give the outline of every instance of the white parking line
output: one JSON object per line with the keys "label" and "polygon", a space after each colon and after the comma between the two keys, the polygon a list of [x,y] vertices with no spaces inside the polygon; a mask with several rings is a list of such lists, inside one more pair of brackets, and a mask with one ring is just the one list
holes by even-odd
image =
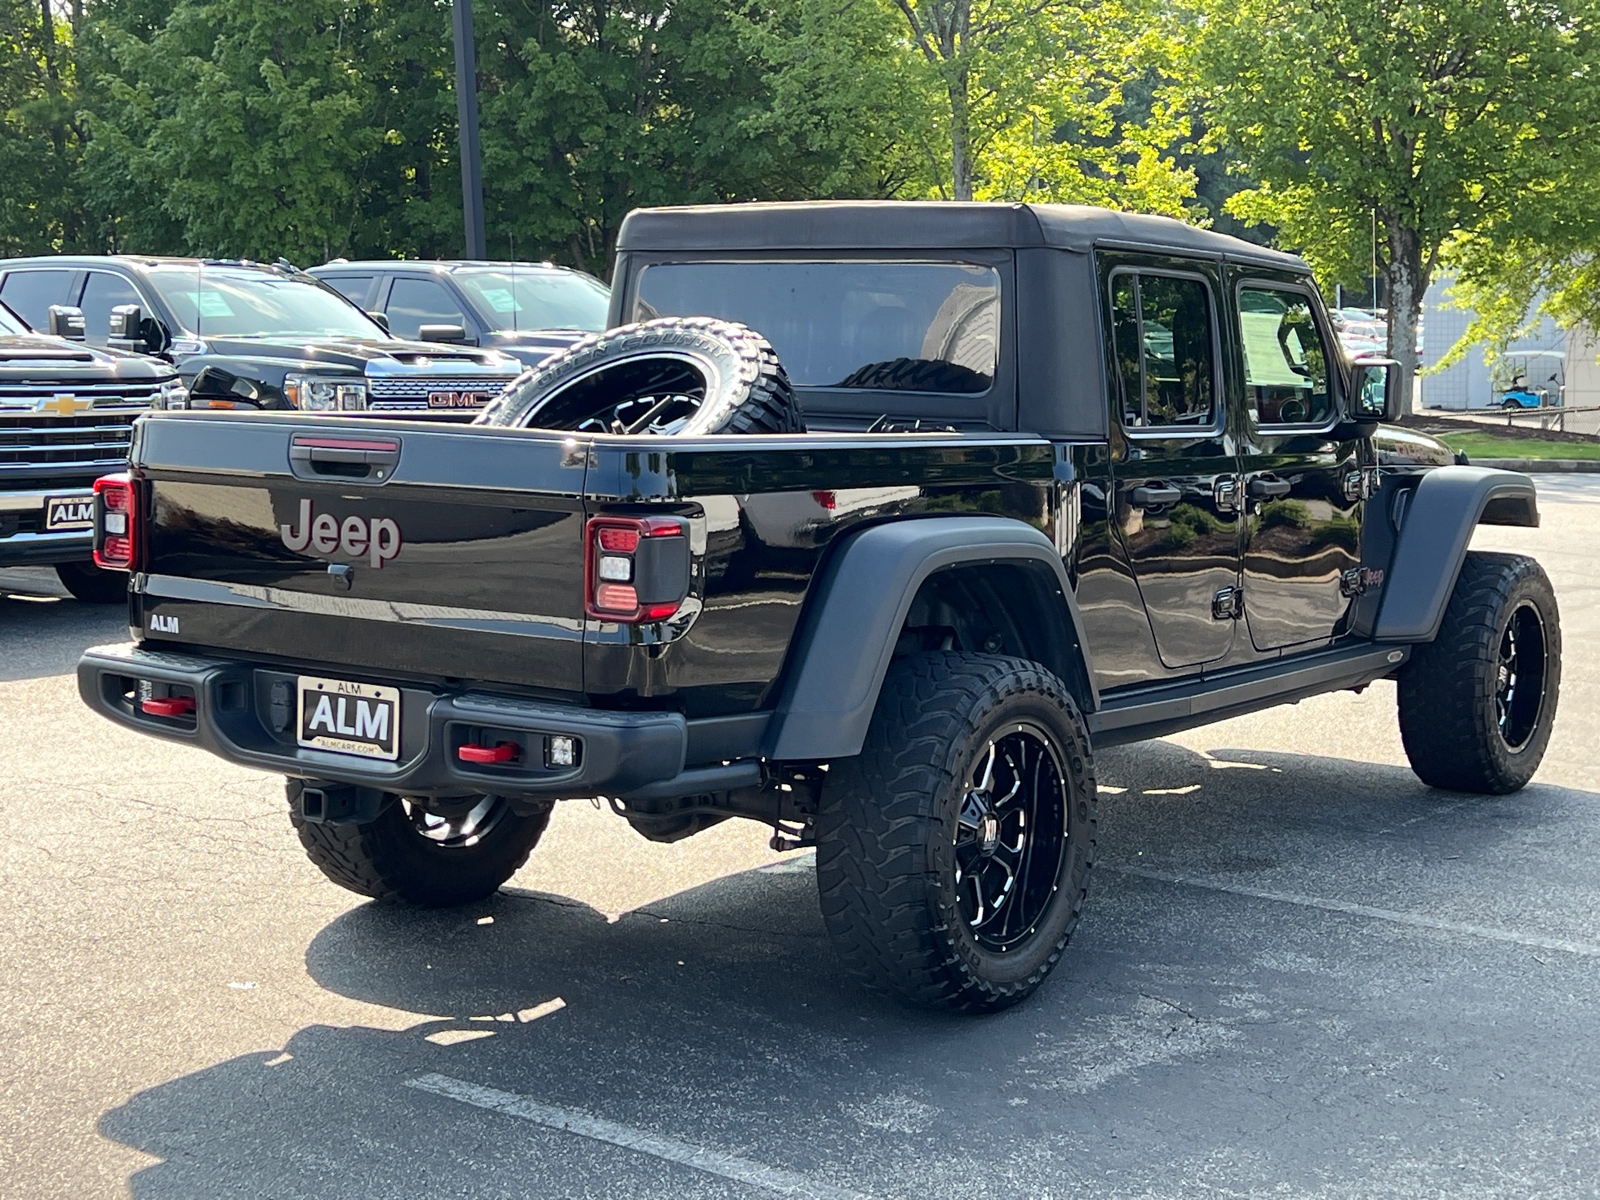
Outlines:
{"label": "white parking line", "polygon": [[1233,884],[1208,878],[1127,865],[1097,864],[1097,869],[1164,882],[1379,920],[1413,927],[1460,934],[1586,957],[1600,957],[1600,945],[1507,930],[1301,894],[1272,891]]}
{"label": "white parking line", "polygon": [[590,1115],[581,1111],[543,1104],[523,1096],[472,1084],[434,1072],[406,1081],[407,1086],[554,1129],[629,1149],[777,1194],[814,1200],[869,1200],[861,1193],[823,1183],[799,1174],[700,1147]]}

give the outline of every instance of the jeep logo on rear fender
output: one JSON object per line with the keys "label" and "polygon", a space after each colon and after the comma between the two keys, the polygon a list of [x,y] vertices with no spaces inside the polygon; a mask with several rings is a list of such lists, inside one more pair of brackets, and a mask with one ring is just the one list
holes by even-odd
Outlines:
{"label": "jeep logo on rear fender", "polygon": [[384,562],[397,556],[401,549],[402,539],[397,523],[390,518],[375,518],[370,521],[353,515],[340,520],[328,513],[313,514],[312,501],[308,498],[300,501],[297,525],[280,525],[281,540],[290,551],[299,552],[309,549],[316,554],[329,555],[339,552],[351,558],[369,557],[372,568],[381,568]]}

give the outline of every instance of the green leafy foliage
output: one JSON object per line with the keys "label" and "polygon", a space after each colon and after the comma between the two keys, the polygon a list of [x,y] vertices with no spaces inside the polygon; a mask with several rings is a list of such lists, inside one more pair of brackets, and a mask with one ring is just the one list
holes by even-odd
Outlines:
{"label": "green leafy foliage", "polygon": [[1405,369],[1413,365],[1420,303],[1447,241],[1466,233],[1503,237],[1548,186],[1554,164],[1590,154],[1600,114],[1593,2],[1565,0],[1530,5],[1507,0],[1204,0],[1205,27],[1195,44],[1194,69],[1220,137],[1259,183],[1231,198],[1228,209],[1244,220],[1270,222],[1331,281],[1360,278],[1377,225],[1377,256],[1390,296],[1389,350]]}

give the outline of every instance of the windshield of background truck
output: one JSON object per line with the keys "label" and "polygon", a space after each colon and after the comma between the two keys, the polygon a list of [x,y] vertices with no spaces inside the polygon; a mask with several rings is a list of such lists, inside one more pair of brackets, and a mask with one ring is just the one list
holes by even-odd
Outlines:
{"label": "windshield of background truck", "polygon": [[148,278],[187,333],[197,336],[280,336],[314,338],[382,339],[388,336],[359,309],[322,284],[269,272],[209,265],[177,264],[152,268]]}
{"label": "windshield of background truck", "polygon": [[22,334],[28,332],[27,326],[19,319],[12,314],[10,309],[0,303],[0,334]]}
{"label": "windshield of background truck", "polygon": [[586,275],[537,267],[522,269],[465,268],[451,272],[489,328],[496,331],[551,330],[603,331],[606,327],[610,292],[604,284]]}
{"label": "windshield of background truck", "polygon": [[997,271],[985,266],[945,262],[722,262],[649,265],[640,272],[631,320],[640,321],[659,316],[712,316],[743,323],[771,341],[792,382],[798,386],[883,389],[951,393],[982,393],[991,386],[997,361],[1000,326],[1000,285]]}

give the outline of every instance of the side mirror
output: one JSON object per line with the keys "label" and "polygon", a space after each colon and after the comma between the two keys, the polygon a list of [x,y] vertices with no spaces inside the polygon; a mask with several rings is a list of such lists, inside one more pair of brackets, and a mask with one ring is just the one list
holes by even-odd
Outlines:
{"label": "side mirror", "polygon": [[125,351],[142,352],[147,348],[141,332],[143,317],[141,306],[137,304],[126,304],[114,307],[111,312],[108,345]]}
{"label": "side mirror", "polygon": [[79,307],[52,304],[48,311],[48,331],[51,335],[77,341],[83,341],[86,337],[86,329],[84,315]]}
{"label": "side mirror", "polygon": [[417,340],[453,344],[465,344],[468,340],[464,327],[458,324],[424,324],[419,327]]}
{"label": "side mirror", "polygon": [[1398,363],[1392,360],[1363,359],[1355,362],[1350,383],[1347,420],[1365,424],[1397,421],[1403,413],[1402,374]]}
{"label": "side mirror", "polygon": [[365,314],[382,328],[386,334],[391,332],[389,320],[385,313],[376,311],[369,311]]}

